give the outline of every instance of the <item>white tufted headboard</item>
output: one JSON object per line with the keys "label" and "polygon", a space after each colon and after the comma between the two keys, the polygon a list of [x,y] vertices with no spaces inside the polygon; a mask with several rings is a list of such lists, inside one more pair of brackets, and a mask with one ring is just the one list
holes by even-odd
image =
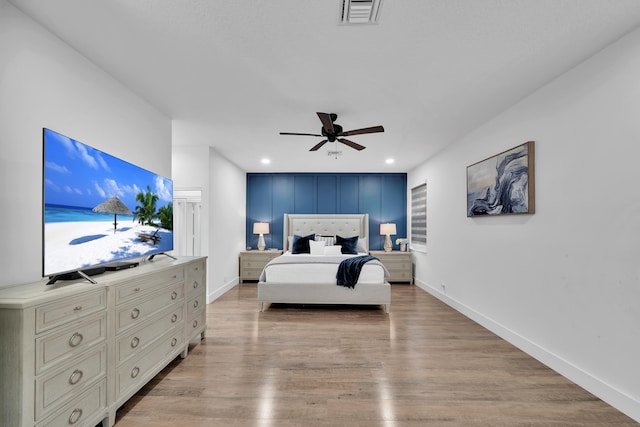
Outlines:
{"label": "white tufted headboard", "polygon": [[368,214],[284,214],[283,235],[283,248],[288,248],[288,236],[298,235],[303,236],[308,235],[313,233],[323,235],[339,235],[343,237],[350,237],[354,236],[367,237],[367,250],[369,239],[369,219]]}

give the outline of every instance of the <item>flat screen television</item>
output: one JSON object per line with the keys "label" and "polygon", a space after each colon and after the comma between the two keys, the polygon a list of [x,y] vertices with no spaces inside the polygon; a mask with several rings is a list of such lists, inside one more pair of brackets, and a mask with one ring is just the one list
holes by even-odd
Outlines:
{"label": "flat screen television", "polygon": [[134,260],[145,257],[152,258],[157,254],[173,250],[173,184],[171,180],[46,128],[43,128],[43,276],[49,276],[51,284],[60,279],[85,277],[111,269],[137,265]]}

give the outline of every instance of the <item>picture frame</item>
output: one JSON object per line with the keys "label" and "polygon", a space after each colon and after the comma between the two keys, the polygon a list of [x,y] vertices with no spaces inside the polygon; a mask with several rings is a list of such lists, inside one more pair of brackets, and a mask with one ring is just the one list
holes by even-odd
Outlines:
{"label": "picture frame", "polygon": [[535,213],[534,141],[527,142],[478,162],[467,167],[467,217],[519,214],[531,214]]}

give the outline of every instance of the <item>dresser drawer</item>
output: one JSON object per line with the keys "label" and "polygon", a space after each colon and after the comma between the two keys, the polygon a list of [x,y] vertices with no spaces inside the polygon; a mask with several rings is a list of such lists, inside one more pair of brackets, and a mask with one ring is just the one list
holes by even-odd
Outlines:
{"label": "dresser drawer", "polygon": [[106,381],[101,381],[82,394],[51,416],[35,426],[38,427],[69,426],[76,427],[94,427],[96,423],[106,415]]}
{"label": "dresser drawer", "polygon": [[204,297],[204,295],[200,295],[190,299],[187,304],[187,315],[189,318],[192,314],[197,312],[205,308]]}
{"label": "dresser drawer", "polygon": [[90,318],[71,326],[56,332],[40,337],[35,340],[36,350],[36,374],[54,365],[70,359],[80,354],[90,347],[97,345],[106,339],[106,312],[98,317]]}
{"label": "dresser drawer", "polygon": [[263,267],[259,268],[243,268],[241,272],[241,276],[243,280],[259,280],[261,274],[263,270]]}
{"label": "dresser drawer", "polygon": [[176,268],[156,273],[152,273],[142,278],[138,278],[129,282],[126,282],[118,286],[115,291],[115,299],[116,304],[121,304],[129,301],[139,296],[152,291],[156,291],[159,284],[163,285],[171,283],[178,283],[184,281],[184,273],[182,268]]}
{"label": "dresser drawer", "polygon": [[184,282],[179,282],[158,291],[147,299],[141,299],[130,304],[117,309],[116,330],[116,335],[130,327],[134,325],[143,323],[144,320],[165,309],[168,305],[180,303],[184,300]]}
{"label": "dresser drawer", "polygon": [[402,270],[389,270],[390,272],[390,276],[389,280],[392,281],[412,281],[412,275],[410,271]]}
{"label": "dresser drawer", "polygon": [[241,265],[242,269],[257,269],[262,270],[267,263],[273,258],[273,256],[265,257],[258,257],[252,256],[248,258],[243,257]]}
{"label": "dresser drawer", "polygon": [[154,370],[160,362],[164,360],[173,352],[182,347],[184,340],[184,332],[182,328],[171,331],[163,336],[143,354],[128,361],[116,370],[116,392],[118,397],[131,390],[137,389],[148,381],[151,375],[155,374]]}
{"label": "dresser drawer", "polygon": [[116,346],[116,363],[119,364],[138,352],[142,351],[160,337],[163,333],[172,328],[182,324],[183,318],[183,305],[171,306],[159,316],[152,319],[140,328],[128,333],[117,339]]}
{"label": "dresser drawer", "polygon": [[412,268],[412,260],[406,257],[398,258],[391,257],[381,260],[384,265],[386,266],[389,271],[394,270],[406,270]]}
{"label": "dresser drawer", "polygon": [[249,268],[263,267],[271,260],[281,255],[281,251],[252,251],[248,252],[241,252],[241,266]]}
{"label": "dresser drawer", "polygon": [[68,322],[80,319],[93,313],[106,309],[106,290],[102,289],[94,292],[85,293],[41,306],[35,308],[36,318],[36,327],[35,332],[40,333],[48,330]]}
{"label": "dresser drawer", "polygon": [[57,370],[48,375],[36,379],[36,418],[39,419],[52,409],[75,396],[84,388],[89,384],[106,376],[106,347],[102,346],[97,351],[93,351],[88,353],[80,359],[73,362],[61,370]]}
{"label": "dresser drawer", "polygon": [[187,269],[187,275],[186,284],[187,292],[189,296],[193,296],[200,293],[204,294],[205,292],[204,287],[206,286],[205,279],[205,269],[204,262],[197,262],[189,265]]}
{"label": "dresser drawer", "polygon": [[188,319],[186,327],[187,329],[188,337],[192,337],[196,334],[201,332],[206,326],[206,310],[202,310],[201,312],[195,313]]}
{"label": "dresser drawer", "polygon": [[241,264],[241,268],[245,270],[262,270],[268,262],[271,259],[259,260],[261,259],[256,259],[253,257],[249,259],[243,259]]}

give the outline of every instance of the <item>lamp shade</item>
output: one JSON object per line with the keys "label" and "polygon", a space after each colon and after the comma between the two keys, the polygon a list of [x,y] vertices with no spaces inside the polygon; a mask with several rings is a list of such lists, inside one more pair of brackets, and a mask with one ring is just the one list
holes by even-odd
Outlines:
{"label": "lamp shade", "polygon": [[382,223],[384,224],[380,224],[380,234],[383,235],[394,235],[397,233],[396,228],[396,224],[392,223]]}
{"label": "lamp shade", "polygon": [[259,222],[258,223],[254,223],[253,228],[253,233],[256,234],[269,234],[269,223]]}

